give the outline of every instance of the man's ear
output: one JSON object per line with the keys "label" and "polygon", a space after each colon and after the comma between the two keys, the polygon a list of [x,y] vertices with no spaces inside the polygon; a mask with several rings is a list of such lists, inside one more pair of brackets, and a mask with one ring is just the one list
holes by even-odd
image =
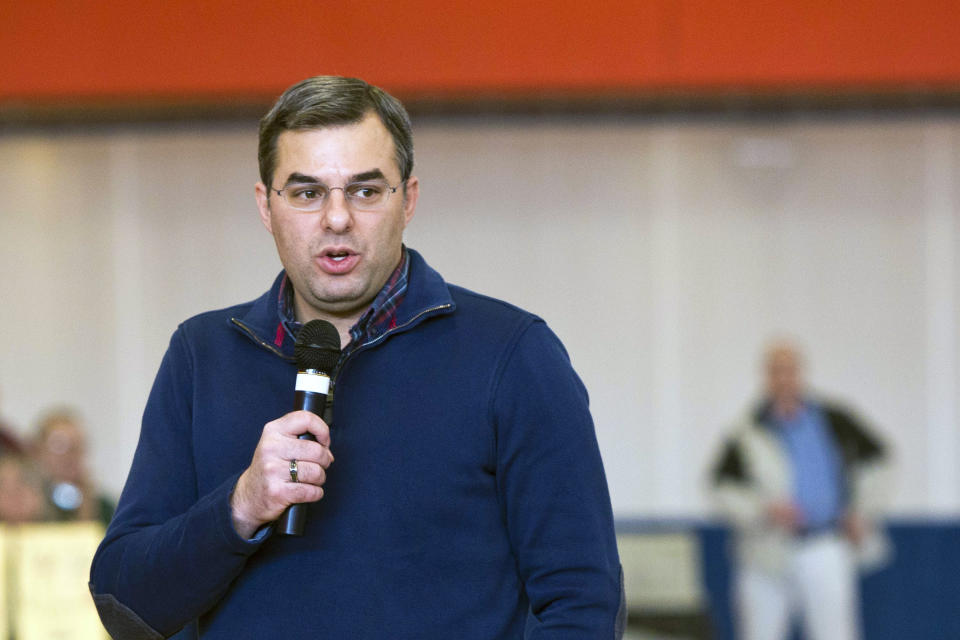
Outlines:
{"label": "man's ear", "polygon": [[261,221],[267,230],[272,236],[272,220],[269,199],[269,194],[266,187],[262,182],[258,182],[255,187],[255,195]]}
{"label": "man's ear", "polygon": [[417,202],[419,195],[419,181],[416,176],[412,176],[405,182],[404,203],[404,227],[413,219]]}

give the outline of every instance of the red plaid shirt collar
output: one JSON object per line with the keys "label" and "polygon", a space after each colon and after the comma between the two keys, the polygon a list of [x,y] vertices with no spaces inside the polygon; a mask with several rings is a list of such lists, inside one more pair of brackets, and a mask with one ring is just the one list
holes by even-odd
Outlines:
{"label": "red plaid shirt collar", "polygon": [[[407,249],[404,245],[400,262],[370,306],[350,330],[351,342],[343,351],[341,358],[368,339],[376,337],[396,327],[396,311],[405,296],[408,284],[409,260]],[[278,298],[279,321],[275,341],[276,346],[281,347],[286,337],[294,341],[303,324],[296,320],[294,311],[293,288],[285,273],[281,283]]]}

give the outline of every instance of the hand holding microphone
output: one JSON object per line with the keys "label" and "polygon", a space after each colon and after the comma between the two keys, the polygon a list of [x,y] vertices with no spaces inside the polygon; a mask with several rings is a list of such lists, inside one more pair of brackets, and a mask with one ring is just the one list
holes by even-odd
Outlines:
{"label": "hand holding microphone", "polygon": [[[330,445],[329,421],[331,417],[326,401],[330,378],[340,356],[340,337],[335,327],[324,320],[313,320],[305,325],[298,335],[295,351],[299,372],[296,379],[294,411],[265,425],[250,466],[240,477],[231,499],[234,528],[241,537],[250,538],[259,527],[278,518],[277,532],[289,535],[302,535],[307,503],[321,500],[327,469],[333,460]],[[320,418],[326,413],[327,422]]]}

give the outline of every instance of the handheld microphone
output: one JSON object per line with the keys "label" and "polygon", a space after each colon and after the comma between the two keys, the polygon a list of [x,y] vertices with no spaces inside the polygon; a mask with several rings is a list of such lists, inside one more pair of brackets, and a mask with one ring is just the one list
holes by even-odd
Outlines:
{"label": "handheld microphone", "polygon": [[[295,345],[295,357],[298,368],[295,390],[294,410],[307,410],[321,417],[329,426],[332,418],[332,407],[328,407],[326,402],[332,372],[335,370],[341,351],[339,331],[330,323],[318,318],[305,324],[298,334]],[[293,504],[288,507],[277,521],[277,531],[284,535],[302,536],[306,524],[306,504]],[[303,433],[298,438],[316,441],[312,433]]]}

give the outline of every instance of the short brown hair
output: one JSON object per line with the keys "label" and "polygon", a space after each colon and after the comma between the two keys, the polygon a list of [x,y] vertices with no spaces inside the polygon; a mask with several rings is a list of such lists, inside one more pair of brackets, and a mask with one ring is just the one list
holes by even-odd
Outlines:
{"label": "short brown hair", "polygon": [[409,116],[401,103],[388,93],[359,79],[336,76],[315,76],[302,81],[288,88],[260,121],[258,156],[261,182],[271,188],[275,168],[277,140],[282,131],[319,128],[359,122],[369,111],[376,113],[393,138],[397,163],[404,182],[411,176],[414,159],[412,132]]}

